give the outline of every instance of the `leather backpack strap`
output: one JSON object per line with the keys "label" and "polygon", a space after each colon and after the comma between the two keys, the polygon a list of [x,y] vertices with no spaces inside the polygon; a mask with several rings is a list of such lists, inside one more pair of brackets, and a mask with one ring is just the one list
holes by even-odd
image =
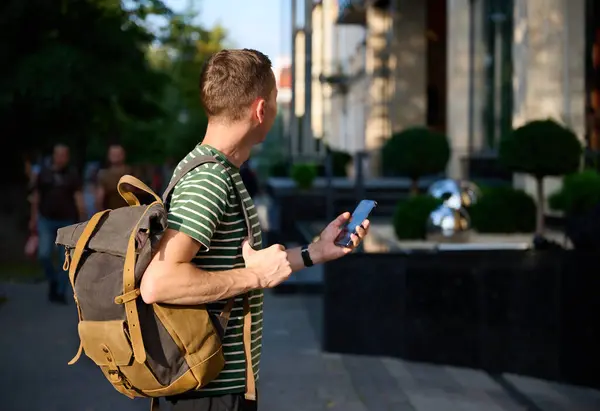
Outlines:
{"label": "leather backpack strap", "polygon": [[123,294],[115,298],[115,304],[124,304],[128,328],[131,340],[135,360],[139,363],[143,364],[146,360],[146,354],[140,325],[140,321],[136,303],[137,299],[140,295],[140,290],[136,287],[135,280],[135,269],[137,257],[136,241],[139,227],[147,212],[151,209],[153,204],[159,204],[158,200],[146,208],[145,212],[141,215],[129,238],[127,248],[123,270]]}
{"label": "leather backpack strap", "polygon": [[169,184],[165,190],[162,197],[163,203],[166,205],[175,187],[179,181],[191,171],[200,166],[207,163],[220,163],[215,157],[208,155],[201,155],[192,159],[185,164],[182,169],[175,172]]}
{"label": "leather backpack strap", "polygon": [[[79,321],[83,321],[81,310],[75,289],[75,280],[76,274],[81,258],[90,239],[100,221],[105,214],[111,210],[104,210],[97,213],[89,220],[84,229],[77,242],[71,261],[69,263],[68,254],[64,254],[66,258],[64,268],[69,268],[69,278],[74,294],[74,299],[78,314]],[[72,365],[78,361],[83,351],[83,346],[80,340],[79,348],[76,354],[68,363],[68,365]]]}
{"label": "leather backpack strap", "polygon": [[252,359],[252,317],[248,294],[243,296],[244,310],[243,339],[245,356],[246,360],[246,386],[245,399],[256,401],[256,385]]}
{"label": "leather backpack strap", "polygon": [[249,214],[242,197],[239,189],[235,181],[233,181],[234,189],[240,204],[247,228],[248,234],[248,239],[249,243],[253,248],[255,245],[255,239],[252,230],[252,225],[250,219]]}
{"label": "leather backpack strap", "polygon": [[[252,360],[252,315],[250,306],[248,292],[243,297],[243,338],[244,350],[246,361],[246,388],[245,397],[247,400],[256,401],[256,384]],[[255,238],[252,229],[252,225],[247,207],[246,206],[238,186],[230,173],[231,178],[233,182],[236,195],[239,201],[248,231],[248,242],[253,248],[256,244]]]}
{"label": "leather backpack strap", "polygon": [[127,189],[125,185],[129,185],[150,195],[154,197],[155,201],[162,203],[161,198],[156,195],[153,190],[140,180],[134,176],[128,175],[123,175],[119,180],[117,184],[117,189],[122,198],[126,201],[129,206],[139,206],[140,202],[134,193]]}

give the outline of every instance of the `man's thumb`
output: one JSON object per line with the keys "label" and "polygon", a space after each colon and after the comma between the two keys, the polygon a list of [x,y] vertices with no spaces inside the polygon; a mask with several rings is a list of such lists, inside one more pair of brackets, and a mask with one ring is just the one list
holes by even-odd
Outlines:
{"label": "man's thumb", "polygon": [[242,254],[244,258],[246,258],[255,253],[255,251],[250,245],[249,241],[247,239],[243,241],[242,248]]}
{"label": "man's thumb", "polygon": [[349,212],[345,212],[341,214],[334,220],[333,220],[331,224],[335,226],[335,228],[339,228],[341,227],[349,221],[351,217],[351,215]]}

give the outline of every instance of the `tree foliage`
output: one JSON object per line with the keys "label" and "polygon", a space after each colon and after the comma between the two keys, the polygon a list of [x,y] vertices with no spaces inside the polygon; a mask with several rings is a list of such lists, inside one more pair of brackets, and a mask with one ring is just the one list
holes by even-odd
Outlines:
{"label": "tree foliage", "polygon": [[386,171],[396,175],[407,176],[413,180],[413,192],[417,191],[418,179],[424,176],[437,174],[445,171],[450,155],[451,149],[447,136],[443,134],[425,127],[412,127],[394,135],[388,140],[383,148],[382,155],[383,166]]}
{"label": "tree foliage", "polygon": [[503,138],[500,145],[500,159],[509,170],[516,172],[525,173],[540,179],[549,176],[560,176],[578,171],[582,153],[582,146],[574,132],[551,119],[532,121],[514,130]]}
{"label": "tree foliage", "polygon": [[[188,13],[175,13],[159,0],[66,0],[58,1],[36,0],[6,0],[0,4],[0,57],[4,63],[0,68],[0,132],[11,141],[21,153],[36,150],[46,150],[59,141],[69,144],[81,162],[87,153],[93,157],[101,156],[108,141],[120,141],[125,145],[132,160],[148,162],[163,162],[166,152],[178,156],[200,140],[207,122],[198,100],[198,78],[201,65],[208,55],[220,49],[226,34],[222,28],[207,30],[194,23],[195,15]],[[167,23],[157,28],[153,23],[158,19]]]}
{"label": "tree foliage", "polygon": [[589,213],[600,204],[600,174],[595,170],[586,170],[581,172],[570,174],[564,177],[561,189],[555,192],[549,196],[549,204],[551,209],[562,211],[568,216],[582,216]]}

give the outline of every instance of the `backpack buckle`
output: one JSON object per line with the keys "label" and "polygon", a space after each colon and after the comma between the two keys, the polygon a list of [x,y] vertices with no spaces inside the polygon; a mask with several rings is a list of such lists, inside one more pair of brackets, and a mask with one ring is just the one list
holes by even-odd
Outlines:
{"label": "backpack buckle", "polygon": [[121,372],[115,362],[114,357],[107,345],[103,344],[102,346],[102,350],[106,356],[108,364],[108,369],[107,373],[110,380],[112,384],[117,385],[122,385],[129,390],[132,386]]}
{"label": "backpack buckle", "polygon": [[139,296],[141,295],[140,289],[138,288],[135,289],[131,291],[115,297],[114,302],[117,304],[123,304],[134,300]]}

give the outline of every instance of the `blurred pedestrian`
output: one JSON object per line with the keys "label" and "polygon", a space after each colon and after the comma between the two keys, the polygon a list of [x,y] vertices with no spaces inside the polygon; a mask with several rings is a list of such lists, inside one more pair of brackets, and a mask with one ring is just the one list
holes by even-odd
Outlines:
{"label": "blurred pedestrian", "polygon": [[[64,263],[64,250],[60,250],[55,244],[55,240],[58,229],[86,219],[86,213],[82,190],[82,181],[78,173],[70,164],[70,148],[62,143],[54,146],[52,158],[49,165],[43,164],[33,183],[31,202],[31,214],[29,228],[31,232],[37,231],[39,237],[38,250],[38,257],[49,283],[49,300],[53,302],[67,304],[65,292],[68,279],[67,273],[63,272],[62,267]],[[59,266],[54,265],[55,252],[58,252]]]}
{"label": "blurred pedestrian", "polygon": [[119,144],[113,144],[109,147],[107,155],[108,167],[99,171],[96,186],[96,209],[99,210],[120,208],[128,205],[118,192],[117,185],[121,177],[126,174],[131,174],[131,167],[126,164],[126,152],[123,146]]}

